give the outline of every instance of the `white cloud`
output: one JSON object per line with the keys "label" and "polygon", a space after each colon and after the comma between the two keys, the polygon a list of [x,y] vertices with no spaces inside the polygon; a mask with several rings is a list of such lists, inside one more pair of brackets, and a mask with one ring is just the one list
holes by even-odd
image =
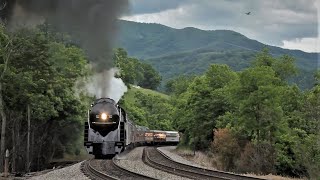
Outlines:
{"label": "white cloud", "polygon": [[319,48],[320,43],[320,39],[318,38],[300,38],[302,39],[297,38],[296,39],[287,41],[286,39],[285,41],[284,39],[282,48],[289,49],[296,49],[301,50],[307,52],[320,52],[320,46]]}
{"label": "white cloud", "polygon": [[288,9],[272,9],[270,12],[275,18],[271,20],[272,22],[276,23],[295,24],[299,24],[307,22],[310,23],[316,23],[317,21],[317,15],[318,14],[314,13],[296,12],[292,10]]}
{"label": "white cloud", "polygon": [[159,12],[153,13],[139,14],[131,16],[128,16],[122,17],[122,19],[132,21],[144,23],[157,23],[166,25],[175,28],[182,28],[188,26],[185,20],[189,14],[188,11],[190,12],[191,11],[190,6],[182,6],[175,9],[171,9]]}

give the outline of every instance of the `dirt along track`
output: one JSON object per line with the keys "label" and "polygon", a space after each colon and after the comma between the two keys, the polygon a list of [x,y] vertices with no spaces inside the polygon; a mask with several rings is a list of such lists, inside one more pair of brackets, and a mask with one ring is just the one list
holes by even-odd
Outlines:
{"label": "dirt along track", "polygon": [[143,155],[143,159],[144,163],[154,168],[174,174],[192,179],[208,179],[215,180],[215,179],[219,180],[223,179],[228,180],[247,180],[262,179],[258,178],[251,177],[220,171],[210,170],[192,166],[184,164],[174,161],[156,148],[152,147],[148,147],[144,149]]}
{"label": "dirt along track", "polygon": [[115,180],[119,179],[138,180],[147,180],[154,179],[140,174],[138,174],[122,168],[116,164],[114,157],[112,160],[91,159],[84,162],[83,161],[82,168],[82,172],[91,179],[100,180],[104,179]]}

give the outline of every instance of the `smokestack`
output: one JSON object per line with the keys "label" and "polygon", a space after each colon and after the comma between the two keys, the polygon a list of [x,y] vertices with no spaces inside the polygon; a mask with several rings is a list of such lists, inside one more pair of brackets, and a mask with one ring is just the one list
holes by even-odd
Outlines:
{"label": "smokestack", "polygon": [[[113,66],[112,49],[112,45],[115,39],[117,31],[117,27],[116,22],[119,16],[126,12],[128,8],[128,0],[6,0],[6,7],[0,14],[1,19],[7,21],[8,27],[13,28],[38,24],[45,20],[49,23],[56,27],[59,31],[68,33],[85,49],[95,72],[102,75],[102,79],[109,80],[113,77],[104,77],[114,73],[107,73]],[[98,84],[98,85],[102,92],[100,96],[105,96],[109,93],[102,91],[106,91],[110,88],[105,87],[109,82]]]}

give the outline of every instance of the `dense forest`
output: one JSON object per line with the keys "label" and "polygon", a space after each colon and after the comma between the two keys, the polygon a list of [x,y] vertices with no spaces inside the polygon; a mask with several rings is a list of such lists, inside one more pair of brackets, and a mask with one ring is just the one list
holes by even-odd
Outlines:
{"label": "dense forest", "polygon": [[219,169],[243,173],[250,172],[261,174],[267,174],[271,173],[299,177],[307,176],[311,178],[319,177],[320,157],[320,122],[320,70],[314,74],[314,84],[312,89],[303,92],[296,84],[287,82],[299,72],[295,64],[295,58],[285,55],[276,58],[271,55],[268,50],[264,50],[256,54],[254,60],[250,66],[241,71],[233,71],[228,65],[212,64],[204,74],[199,76],[180,76],[169,81],[165,86],[168,96],[156,94],[146,94],[136,91],[121,101],[130,114],[130,117],[139,124],[158,129],[176,129],[183,133],[182,141],[179,146],[204,151],[217,160],[216,165]]}
{"label": "dense forest", "polygon": [[320,113],[320,72],[314,73],[315,83],[312,89],[307,91],[301,91],[297,85],[291,85],[286,81],[297,72],[293,58],[286,55],[274,59],[267,50],[256,54],[255,60],[251,66],[239,72],[235,72],[227,65],[212,64],[204,75],[195,77],[180,77],[175,80],[171,80],[167,85],[168,93],[172,94],[172,99],[175,109],[172,120],[175,128],[184,133],[181,145],[192,147],[210,152],[217,160],[217,167],[224,170],[239,172],[250,172],[267,174],[272,173],[294,176],[308,176],[312,178],[319,177],[320,168],[320,133]]}
{"label": "dense forest", "polygon": [[[93,72],[89,64],[89,60],[84,50],[80,48],[70,36],[54,31],[48,24],[44,24],[34,29],[21,29],[13,32],[9,32],[1,25],[0,30],[0,102],[1,124],[1,150],[0,161],[3,162],[5,152],[8,148],[10,155],[10,172],[24,172],[44,169],[52,159],[56,159],[63,158],[66,154],[74,156],[78,156],[83,149],[82,134],[88,108],[95,98],[79,90],[82,83],[77,83],[78,80],[89,79]],[[127,84],[136,84],[145,88],[155,89],[160,84],[161,78],[158,72],[154,70],[152,66],[139,61],[133,58],[127,58],[126,53],[122,48],[114,51],[114,66],[121,68],[121,76]],[[1,170],[4,165],[1,163]]]}
{"label": "dense forest", "polygon": [[[320,158],[320,71],[314,73],[311,89],[303,90],[291,80],[300,72],[294,57],[287,55],[275,56],[267,49],[251,54],[253,61],[237,71],[225,64],[208,64],[204,73],[193,75],[178,75],[167,82],[164,87],[166,95],[145,89],[157,90],[162,82],[162,77],[153,66],[129,55],[124,48],[114,49],[113,62],[120,70],[119,76],[129,88],[128,93],[119,102],[128,112],[130,118],[138,124],[147,126],[152,129],[179,130],[183,135],[179,146],[204,151],[212,158],[216,159],[216,165],[219,169],[237,172],[249,172],[265,174],[272,173],[300,177],[314,178],[319,176]],[[4,27],[0,27],[0,103],[1,125],[1,159],[6,149],[10,151],[10,168],[12,172],[20,172],[43,169],[48,162],[55,158],[63,158],[66,154],[79,155],[82,148],[82,131],[87,109],[94,97],[78,92],[75,86],[77,80],[88,77],[92,74],[86,54],[70,36],[52,31],[52,30],[45,24],[33,29],[23,29],[9,33]],[[247,56],[234,56],[240,61]],[[193,56],[194,61],[197,61],[197,56]]]}
{"label": "dense forest", "polygon": [[10,153],[10,168],[12,172],[20,172],[32,170],[41,170],[52,158],[62,157],[65,152],[75,154],[79,154],[80,150],[78,146],[74,146],[80,139],[79,135],[82,129],[82,123],[85,118],[86,106],[83,96],[75,96],[74,82],[79,78],[86,76],[89,72],[87,65],[87,61],[84,52],[76,46],[64,44],[57,41],[48,33],[41,32],[39,29],[30,30],[22,29],[13,33],[7,32],[3,26],[0,30],[1,49],[0,53],[1,69],[0,93],[2,125],[1,140],[1,158],[4,158],[4,152],[7,148]]}

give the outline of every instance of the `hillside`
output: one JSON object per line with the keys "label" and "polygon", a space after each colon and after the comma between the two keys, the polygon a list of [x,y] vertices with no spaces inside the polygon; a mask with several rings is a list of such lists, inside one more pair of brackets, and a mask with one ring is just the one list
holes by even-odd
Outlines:
{"label": "hillside", "polygon": [[289,50],[263,44],[255,40],[250,39],[239,33],[228,30],[222,30],[206,31],[194,28],[175,29],[159,24],[153,24],[139,23],[127,21],[120,21],[121,30],[117,46],[125,48],[128,51],[129,55],[143,59],[153,65],[160,72],[163,77],[164,82],[177,75],[184,74],[196,74],[203,73],[211,63],[224,63],[229,65],[235,70],[239,70],[249,65],[254,55],[265,47],[269,49],[271,54],[275,56],[280,56],[284,54],[290,55],[296,58],[296,63],[300,70],[300,75],[296,78],[295,82],[299,84],[301,88],[307,88],[311,86],[312,82],[305,82],[305,79],[308,80],[312,79],[312,73],[316,70],[318,62],[318,53],[307,53],[297,50]]}
{"label": "hillside", "polygon": [[172,121],[171,122],[173,108],[174,108],[170,102],[169,96],[155,91],[134,86],[131,87],[125,94],[120,101],[121,106],[128,112],[129,118],[137,124],[148,127],[151,129],[168,130],[173,130]]}
{"label": "hillside", "polygon": [[[165,84],[168,80],[172,78],[180,75],[184,75],[201,74],[206,71],[211,64],[226,64],[230,66],[233,70],[239,71],[249,66],[252,61],[256,56],[256,52],[239,50],[229,50],[221,51],[202,49],[197,50],[184,52],[152,59],[144,60],[145,61],[153,66],[157,70],[159,71],[162,76],[163,84]],[[303,59],[296,59],[296,64],[299,69],[298,75],[289,81],[297,84],[303,89],[307,89],[313,87],[313,76],[315,71],[317,67],[317,62],[311,62],[307,60]]]}
{"label": "hillside", "polygon": [[169,96],[156,91],[151,90],[149,89],[145,89],[140,87],[132,86],[125,94],[123,98],[123,100],[127,103],[134,105],[136,101],[135,93],[140,92],[144,94],[145,95],[149,95],[158,96],[162,98],[167,99],[169,98]]}

